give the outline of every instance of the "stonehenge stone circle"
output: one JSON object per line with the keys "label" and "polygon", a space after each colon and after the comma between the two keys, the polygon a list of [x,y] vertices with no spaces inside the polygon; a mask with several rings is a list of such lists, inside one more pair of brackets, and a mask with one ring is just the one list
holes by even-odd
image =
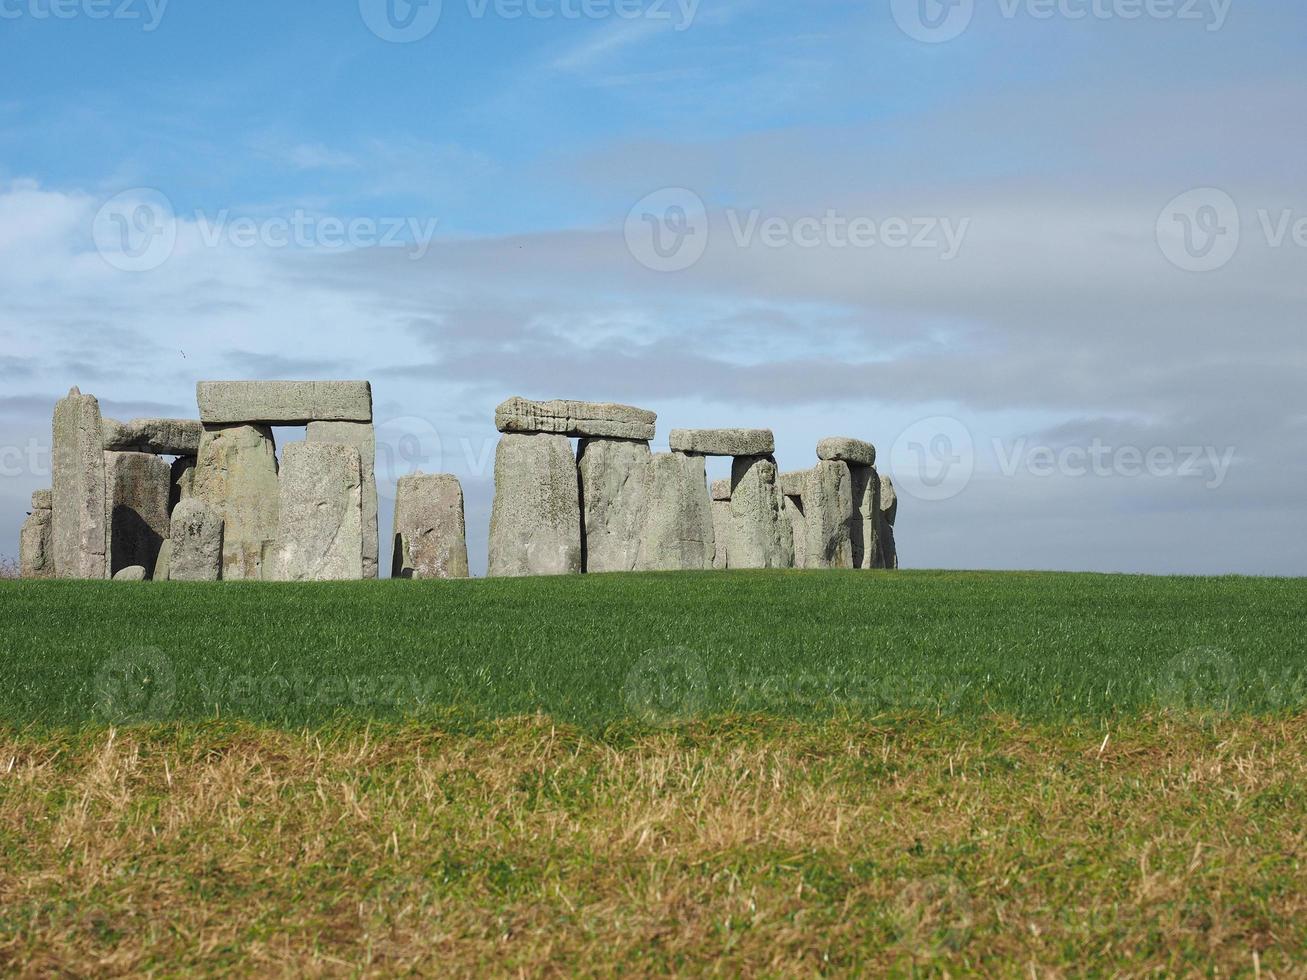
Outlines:
{"label": "stonehenge stone circle", "polygon": [[314,421],[307,424],[306,439],[311,443],[334,443],[353,446],[359,450],[362,465],[363,495],[363,578],[376,580],[379,576],[379,535],[378,496],[375,473],[375,431],[372,422],[332,421]]}
{"label": "stonehenge stone circle", "polygon": [[217,581],[222,577],[224,525],[222,518],[216,509],[197,498],[192,497],[179,502],[171,517],[169,580],[174,581]]}
{"label": "stonehenge stone circle", "polygon": [[281,495],[273,434],[268,426],[238,424],[205,427],[195,469],[193,496],[208,504],[224,522],[222,578],[226,580],[258,580],[261,576],[262,555],[265,545],[277,536]]}
{"label": "stonehenge stone circle", "polygon": [[147,580],[147,571],[145,567],[137,565],[133,565],[121,569],[115,573],[112,577],[114,581],[131,582],[142,582]]}
{"label": "stonehenge stone circle", "polygon": [[770,429],[714,429],[694,430],[678,429],[671,432],[668,442],[672,451],[709,456],[769,456],[775,451],[774,436]]}
{"label": "stonehenge stone circle", "polygon": [[155,566],[161,545],[170,532],[168,507],[171,487],[170,465],[158,456],[139,452],[105,452],[106,508],[105,524],[107,529],[109,572],[114,575],[124,568],[137,566],[151,571]]}
{"label": "stonehenge stone circle", "polygon": [[372,422],[372,400],[370,383],[365,381],[226,381],[222,382],[198,382],[197,391],[200,419],[206,426],[239,423],[257,423],[267,426],[303,426],[314,421],[339,421]]}
{"label": "stonehenge stone circle", "polygon": [[853,553],[850,527],[854,517],[851,474],[847,464],[841,461],[820,461],[809,473],[803,497],[803,504],[808,530],[806,567],[853,569]]}
{"label": "stonehenge stone circle", "polygon": [[794,559],[793,542],[788,522],[783,517],[779,473],[775,460],[769,455],[735,457],[732,464],[731,531],[728,547],[730,567],[738,569],[792,568]]}
{"label": "stonehenge stone circle", "polygon": [[842,437],[830,437],[819,441],[817,449],[818,459],[824,461],[843,461],[851,465],[874,466],[876,459],[876,450],[873,444],[857,439]]}
{"label": "stonehenge stone circle", "polygon": [[635,571],[708,570],[714,568],[715,540],[711,503],[703,457],[673,452],[651,456],[649,500],[638,548]]}
{"label": "stonehenge stone circle", "polygon": [[334,443],[294,442],[284,448],[280,477],[279,528],[269,553],[271,567],[263,569],[263,577],[273,581],[332,581],[355,580],[363,578],[363,484],[361,455],[357,447]]}
{"label": "stonehenge stone circle", "polygon": [[496,427],[502,433],[539,434],[544,433],[578,437],[614,438],[646,442],[654,438],[656,414],[639,408],[612,403],[598,403],[564,400],[538,402],[514,396],[496,408]]}
{"label": "stonehenge stone circle", "polygon": [[468,578],[469,572],[462,487],[457,478],[446,474],[430,475],[418,473],[401,477],[398,482],[394,510],[392,576],[396,578],[427,579]]}
{"label": "stonehenge stone circle", "polygon": [[496,451],[495,489],[490,526],[488,574],[493,577],[572,574],[582,571],[579,483],[576,461],[567,435],[538,433],[529,434],[505,433],[501,438]]}
{"label": "stonehenge stone circle", "polygon": [[203,425],[197,420],[165,419],[135,419],[125,423],[105,418],[103,422],[103,448],[107,451],[136,452],[176,456],[194,456],[198,451]]}
{"label": "stonehenge stone circle", "polygon": [[628,572],[635,568],[641,533],[648,503],[651,475],[651,452],[647,442],[593,437],[580,439],[577,457],[582,514],[581,524],[584,547],[584,571],[591,573]]}
{"label": "stonehenge stone circle", "polygon": [[52,534],[55,571],[59,578],[107,579],[107,558],[106,501],[102,421],[98,400],[74,387],[55,407],[53,422],[52,455]]}
{"label": "stonehenge stone circle", "polygon": [[53,549],[51,493],[47,490],[38,490],[31,495],[32,508],[20,531],[20,552],[19,569],[20,577],[26,579],[47,579],[55,577]]}

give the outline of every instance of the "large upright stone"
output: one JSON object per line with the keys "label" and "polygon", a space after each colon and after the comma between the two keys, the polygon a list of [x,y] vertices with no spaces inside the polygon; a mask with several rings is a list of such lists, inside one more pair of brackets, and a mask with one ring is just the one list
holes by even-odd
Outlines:
{"label": "large upright stone", "polygon": [[649,493],[651,455],[648,443],[592,437],[581,440],[578,451],[578,465],[582,514],[582,535],[584,547],[584,570],[589,573],[628,572],[634,570]]}
{"label": "large upright stone", "polygon": [[224,524],[222,578],[226,580],[254,580],[260,578],[263,548],[276,537],[279,523],[280,490],[274,440],[269,427],[251,425],[205,426],[192,484],[194,497],[207,504]]}
{"label": "large upright stone", "polygon": [[254,423],[271,426],[301,426],[313,421],[339,421],[372,422],[372,400],[370,383],[365,381],[229,381],[225,382],[198,382],[197,397],[201,421],[207,425]]}
{"label": "large upright stone", "polygon": [[787,523],[793,546],[794,559],[793,566],[798,569],[808,568],[807,557],[807,523],[801,496],[783,495],[783,512]]}
{"label": "large upright stone", "polygon": [[138,452],[176,456],[193,456],[197,453],[202,433],[202,423],[197,420],[163,419],[135,419],[125,423],[105,418],[103,422],[103,438],[105,451]]}
{"label": "large upright stone", "polygon": [[307,441],[311,443],[333,443],[353,446],[358,449],[361,457],[363,486],[363,576],[366,580],[379,578],[379,550],[378,495],[375,473],[375,432],[372,423],[340,421],[313,421],[307,427]]}
{"label": "large upright stone", "polygon": [[803,499],[803,505],[807,523],[808,541],[806,561],[809,568],[853,568],[853,556],[851,526],[854,516],[851,473],[847,464],[840,461],[821,461],[810,471]]}
{"label": "large upright stone", "polygon": [[109,545],[108,559],[110,575],[116,575],[121,570],[136,566],[149,570],[154,570],[162,543],[169,535],[169,504],[171,484],[171,466],[157,455],[138,452],[105,452],[106,495],[106,523]]}
{"label": "large upright stone", "polygon": [[588,437],[613,438],[647,442],[655,436],[656,413],[626,405],[562,400],[538,402],[514,396],[500,404],[496,411],[496,426],[501,433],[549,433],[581,438]]}
{"label": "large upright stone", "polygon": [[728,547],[730,564],[733,569],[764,569],[793,567],[794,557],[792,535],[783,513],[778,469],[775,460],[769,456],[739,456],[732,463],[731,535]]}
{"label": "large upright stone", "polygon": [[181,500],[187,499],[193,495],[196,456],[180,456],[172,462],[171,470],[170,513]]}
{"label": "large upright stone", "polygon": [[53,549],[51,495],[48,490],[32,493],[32,510],[22,526],[20,533],[20,577],[24,579],[49,579],[55,576]]}
{"label": "large upright stone", "polygon": [[280,522],[263,577],[273,581],[356,581],[363,577],[363,504],[361,456],[357,447],[334,443],[295,442],[284,447],[280,479]]}
{"label": "large upright stone", "polygon": [[445,474],[431,475],[418,473],[401,477],[398,482],[394,509],[392,575],[396,578],[425,579],[465,578],[469,577],[463,493],[457,477]]}
{"label": "large upright stone", "polygon": [[205,501],[192,497],[180,502],[174,510],[171,521],[169,581],[217,581],[222,577],[224,544],[224,522],[219,512]]}
{"label": "large upright stone", "polygon": [[711,502],[715,547],[713,566],[714,570],[726,570],[729,566],[729,542],[731,531],[731,480],[721,479],[711,483]]}
{"label": "large upright stone", "polygon": [[493,577],[572,574],[582,571],[580,506],[577,465],[568,437],[557,434],[509,434],[502,435],[496,451],[495,486],[490,527],[488,574]]}
{"label": "large upright stone", "polygon": [[887,476],[880,476],[880,498],[879,503],[881,519],[879,527],[879,560],[878,567],[889,569],[899,569],[899,564],[895,536],[895,524],[897,513],[897,495],[891,479]]}
{"label": "large upright stone", "polygon": [[762,429],[717,429],[689,430],[682,429],[671,432],[669,439],[670,448],[674,451],[699,455],[740,457],[745,456],[770,456],[774,451],[775,445],[773,431]]}
{"label": "large upright stone", "polygon": [[706,465],[703,458],[674,452],[666,454],[656,454],[651,457],[649,500],[641,533],[635,568],[640,571],[707,570],[714,567],[715,539],[710,497],[706,475]]}
{"label": "large upright stone", "polygon": [[55,571],[59,578],[82,579],[108,579],[105,481],[102,422],[98,401],[94,396],[84,395],[75,387],[56,405],[53,421],[52,455],[53,475],[52,506],[52,537]]}
{"label": "large upright stone", "polygon": [[879,533],[881,518],[879,509],[880,479],[874,467],[869,465],[849,465],[854,513],[850,526],[853,568],[870,569],[878,567],[878,558],[880,554]]}

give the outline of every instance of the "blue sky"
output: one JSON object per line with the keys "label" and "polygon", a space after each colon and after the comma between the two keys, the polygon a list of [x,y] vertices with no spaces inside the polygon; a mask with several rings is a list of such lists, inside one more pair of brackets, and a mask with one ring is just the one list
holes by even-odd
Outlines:
{"label": "blue sky", "polygon": [[[786,469],[810,465],[817,438],[838,433],[870,438],[905,489],[900,546],[906,565],[1301,574],[1307,444],[1304,325],[1307,127],[1307,8],[1287,0],[892,0],[781,2],[769,0],[444,0],[438,11],[359,0],[329,4],[97,0],[0,0],[0,514],[0,553],[14,554],[27,494],[50,481],[40,459],[54,400],[74,383],[102,398],[110,415],[194,414],[194,381],[238,377],[365,377],[374,381],[386,479],[417,465],[453,471],[465,481],[474,567],[483,567],[495,403],[510,395],[628,401],[660,412],[659,439],[676,426],[771,425]],[[104,218],[144,202],[167,217],[171,247],[144,264],[106,253]],[[663,271],[639,234],[689,202],[686,267]],[[1185,224],[1240,234],[1231,252],[1181,251]],[[411,14],[422,35],[397,44],[378,35]],[[860,220],[875,240],[849,245],[847,229]],[[918,245],[891,244],[899,221]]]}

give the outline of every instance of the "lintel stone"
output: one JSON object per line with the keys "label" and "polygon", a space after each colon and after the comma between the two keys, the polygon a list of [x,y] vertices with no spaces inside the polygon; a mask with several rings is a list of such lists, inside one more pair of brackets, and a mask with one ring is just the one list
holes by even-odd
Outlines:
{"label": "lintel stone", "polygon": [[301,426],[313,421],[372,422],[372,398],[370,382],[365,381],[226,381],[197,383],[197,398],[201,420],[208,425],[246,423],[273,426]]}
{"label": "lintel stone", "polygon": [[768,456],[774,452],[775,444],[773,431],[764,429],[700,429],[694,430],[680,429],[671,431],[669,443],[672,451],[708,456]]}
{"label": "lintel stone", "polygon": [[536,433],[557,434],[578,438],[588,437],[625,439],[635,441],[650,441],[655,435],[656,413],[627,405],[564,400],[539,402],[513,396],[496,408],[496,427],[500,432],[522,434]]}
{"label": "lintel stone", "polygon": [[103,421],[103,442],[105,451],[138,452],[176,456],[192,456],[197,455],[203,428],[199,420],[165,419],[156,418],[134,419],[125,423],[106,418]]}
{"label": "lintel stone", "polygon": [[817,449],[818,459],[824,461],[842,461],[852,465],[873,466],[876,460],[876,450],[874,445],[868,442],[856,439],[843,437],[831,437],[820,440]]}

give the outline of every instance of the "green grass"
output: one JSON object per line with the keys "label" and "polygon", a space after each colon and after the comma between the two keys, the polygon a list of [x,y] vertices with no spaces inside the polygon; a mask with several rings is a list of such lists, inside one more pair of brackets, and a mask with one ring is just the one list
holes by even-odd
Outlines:
{"label": "green grass", "polygon": [[202,585],[45,582],[0,582],[5,668],[0,674],[0,720],[17,729],[221,718],[298,728],[352,721],[438,719],[446,724],[540,714],[590,730],[677,723],[689,717],[760,715],[797,719],[870,718],[902,711],[967,718],[998,714],[1030,721],[1093,721],[1167,710],[1227,715],[1291,713],[1307,705],[1307,643],[1302,632],[1307,581],[952,572],[728,572],[445,582]]}

